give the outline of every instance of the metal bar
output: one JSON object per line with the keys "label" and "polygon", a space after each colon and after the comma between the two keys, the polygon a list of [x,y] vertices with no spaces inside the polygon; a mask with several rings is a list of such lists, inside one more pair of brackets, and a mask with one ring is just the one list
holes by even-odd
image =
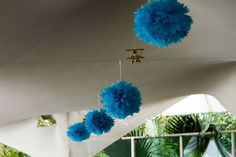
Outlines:
{"label": "metal bar", "polygon": [[179,145],[180,157],[184,157],[183,144],[183,136],[179,136]]}
{"label": "metal bar", "polygon": [[231,153],[232,157],[235,157],[235,132],[231,132]]}
{"label": "metal bar", "polygon": [[135,151],[135,139],[133,138],[131,138],[131,157],[135,157],[136,156]]}
{"label": "metal bar", "polygon": [[[172,134],[157,136],[141,136],[127,137],[120,138],[123,140],[138,139],[154,138],[170,137],[174,137],[185,136],[194,136],[198,135],[196,136],[201,135],[211,135],[217,132],[194,132],[192,133],[184,133],[176,134]],[[236,133],[236,130],[227,130],[225,131],[220,131],[217,133]]]}

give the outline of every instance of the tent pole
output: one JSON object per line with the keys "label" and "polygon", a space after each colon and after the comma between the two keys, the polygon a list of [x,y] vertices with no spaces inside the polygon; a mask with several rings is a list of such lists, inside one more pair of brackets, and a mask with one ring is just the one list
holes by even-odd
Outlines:
{"label": "tent pole", "polygon": [[231,135],[231,151],[232,157],[235,157],[235,149],[234,151],[235,147],[235,134],[232,130]]}
{"label": "tent pole", "polygon": [[135,138],[131,138],[131,157],[135,157],[136,156],[135,151]]}
{"label": "tent pole", "polygon": [[179,145],[180,157],[184,157],[183,146],[183,136],[179,136]]}

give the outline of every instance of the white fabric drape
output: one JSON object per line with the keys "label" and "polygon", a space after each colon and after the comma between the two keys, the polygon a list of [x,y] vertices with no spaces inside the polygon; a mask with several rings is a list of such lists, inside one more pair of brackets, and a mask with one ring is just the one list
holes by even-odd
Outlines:
{"label": "white fabric drape", "polygon": [[67,119],[66,114],[57,114],[53,116],[55,117],[57,121],[57,125],[54,125],[49,127],[41,128],[37,128],[37,122],[38,118],[35,118],[4,126],[3,125],[0,129],[0,142],[8,145],[24,152],[32,156],[33,157],[67,157],[69,152],[68,141],[66,137],[65,133],[67,126]]}
{"label": "white fabric drape", "polygon": [[[4,126],[0,127],[0,142],[1,142],[17,149],[27,153],[33,157],[90,157],[115,141],[131,130],[143,123],[148,119],[158,115],[161,111],[166,110],[162,114],[168,115],[181,114],[202,112],[215,111],[221,112],[225,110],[218,101],[214,98],[210,96],[202,95],[195,95],[184,98],[186,99],[178,98],[161,102],[162,105],[158,104],[149,105],[149,107],[142,109],[138,116],[130,117],[124,120],[117,120],[114,128],[108,133],[101,136],[96,136],[92,135],[90,139],[82,143],[78,143],[72,142],[66,137],[66,133],[68,125],[76,122],[81,121],[86,113],[85,111],[56,114],[53,115],[57,122],[57,124],[49,127],[37,128],[37,124],[38,118],[35,118]],[[169,108],[172,104],[176,104]],[[167,107],[169,109],[165,110]],[[189,105],[191,102],[191,106]]]}
{"label": "white fabric drape", "polygon": [[169,116],[173,115],[177,115],[195,113],[214,112],[223,112],[227,110],[222,106],[218,100],[213,97],[209,95],[202,94],[198,94],[196,95],[192,95],[180,101],[166,110],[162,112],[162,115],[169,115]]}

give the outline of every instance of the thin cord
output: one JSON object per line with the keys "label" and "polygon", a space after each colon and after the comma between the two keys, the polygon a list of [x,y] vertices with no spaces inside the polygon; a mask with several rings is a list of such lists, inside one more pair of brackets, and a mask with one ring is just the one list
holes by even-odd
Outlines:
{"label": "thin cord", "polygon": [[137,47],[137,40],[135,36],[134,43],[134,49],[138,48]]}
{"label": "thin cord", "polygon": [[121,81],[122,77],[122,63],[120,58],[119,60],[119,68],[120,78],[119,78]]}
{"label": "thin cord", "polygon": [[100,94],[98,93],[97,95],[98,105],[100,108],[101,103],[100,98]]}

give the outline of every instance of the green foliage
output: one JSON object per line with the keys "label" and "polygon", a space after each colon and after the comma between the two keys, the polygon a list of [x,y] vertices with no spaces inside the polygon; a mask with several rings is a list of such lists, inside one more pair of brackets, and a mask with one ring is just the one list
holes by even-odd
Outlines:
{"label": "green foliage", "polygon": [[162,137],[164,138],[159,138],[155,140],[156,148],[157,149],[155,153],[157,155],[154,157],[179,157],[179,138],[177,137]]}
{"label": "green foliage", "polygon": [[145,132],[146,128],[145,125],[142,125],[137,128],[133,130],[123,137],[130,137],[141,136],[145,136]]}
{"label": "green foliage", "polygon": [[218,149],[221,153],[221,154],[223,157],[227,157],[231,156],[231,137],[230,133],[226,133],[228,134],[220,134],[216,136],[215,137],[216,144]]}
{"label": "green foliage", "polygon": [[117,141],[108,147],[104,149],[104,153],[105,151],[106,153],[109,157],[119,157],[121,156],[120,154],[122,153],[122,157],[130,157],[131,151],[130,147],[131,143],[130,140],[121,140],[121,139]]}
{"label": "green foliage", "polygon": [[102,151],[98,153],[93,157],[109,157],[109,155],[108,155],[103,151]]}
{"label": "green foliage", "polygon": [[[218,131],[227,130],[236,130],[236,117],[227,112],[220,113],[209,113],[195,114],[172,116],[158,116],[149,121],[127,134],[126,136],[159,136],[179,133],[200,132],[204,132],[213,131],[217,133],[210,136],[192,136],[194,137],[187,136],[183,138],[183,142],[184,154],[185,157],[202,157],[206,150],[211,139],[214,139],[220,152],[223,157],[227,157],[230,156],[231,144],[231,139],[230,134],[217,134]],[[162,138],[147,138],[136,140],[135,147],[136,145],[136,156],[141,157],[179,157],[179,137],[164,137]],[[120,147],[116,148],[116,142],[109,147],[105,149],[105,152],[110,155],[109,150],[118,152]],[[126,149],[127,151],[122,151],[122,157],[130,157],[130,142],[129,145]],[[108,149],[112,147],[112,150]]]}
{"label": "green foliage", "polygon": [[211,139],[211,136],[194,136],[192,137],[191,137],[189,141],[184,150],[184,156],[187,157],[202,157],[206,150],[209,143]]}
{"label": "green foliage", "polygon": [[166,120],[164,121],[166,121],[163,132],[169,134],[183,133],[196,132],[200,132],[201,130],[200,125],[198,121],[198,116],[194,114],[192,115],[174,116],[170,116],[165,118]]}
{"label": "green foliage", "polygon": [[[208,130],[211,126],[214,130],[215,129],[216,132],[224,130],[236,130],[236,117],[232,115],[228,112],[224,112],[220,113],[207,113],[201,114],[201,118],[200,119],[203,130],[207,130],[208,127]],[[231,137],[230,133],[225,133],[227,134],[219,134],[214,137],[217,147],[223,157],[229,157],[231,153]],[[236,138],[235,141],[236,143]]]}
{"label": "green foliage", "polygon": [[[136,157],[151,157],[155,156],[157,152],[157,148],[155,142],[156,139],[150,138],[146,139],[139,139],[135,141],[135,145]],[[144,136],[145,134],[145,126],[141,126],[137,129],[135,129],[128,134],[130,136]]]}
{"label": "green foliage", "polygon": [[228,112],[224,112],[218,113],[208,112],[210,113],[205,113],[199,114],[199,119],[201,126],[201,127],[203,131],[207,131],[207,130],[210,126],[214,126],[216,131],[227,130],[232,130],[236,128],[236,117],[232,115]]}
{"label": "green foliage", "polygon": [[30,157],[30,156],[26,154],[15,149],[3,144],[0,144],[0,157]]}
{"label": "green foliage", "polygon": [[[159,117],[155,120],[158,121],[162,121],[160,122],[155,122],[155,124],[160,124],[155,127],[159,128],[162,128],[161,133],[160,131],[159,135],[174,134],[181,133],[198,132],[202,132],[201,127],[198,119],[199,119],[198,115],[194,114],[190,114],[192,115],[171,116],[163,117]],[[210,140],[210,137],[205,136],[197,137],[193,137],[187,136],[183,138],[183,146],[186,151],[184,153],[186,157],[191,157],[197,155],[195,154],[200,154],[197,156],[201,156],[205,151]],[[158,146],[157,144],[159,154],[158,157],[167,157],[169,154],[166,152],[171,152],[172,156],[179,156],[179,138],[177,137],[167,137],[162,139],[157,140]],[[166,151],[162,151],[162,150],[166,150]]]}

